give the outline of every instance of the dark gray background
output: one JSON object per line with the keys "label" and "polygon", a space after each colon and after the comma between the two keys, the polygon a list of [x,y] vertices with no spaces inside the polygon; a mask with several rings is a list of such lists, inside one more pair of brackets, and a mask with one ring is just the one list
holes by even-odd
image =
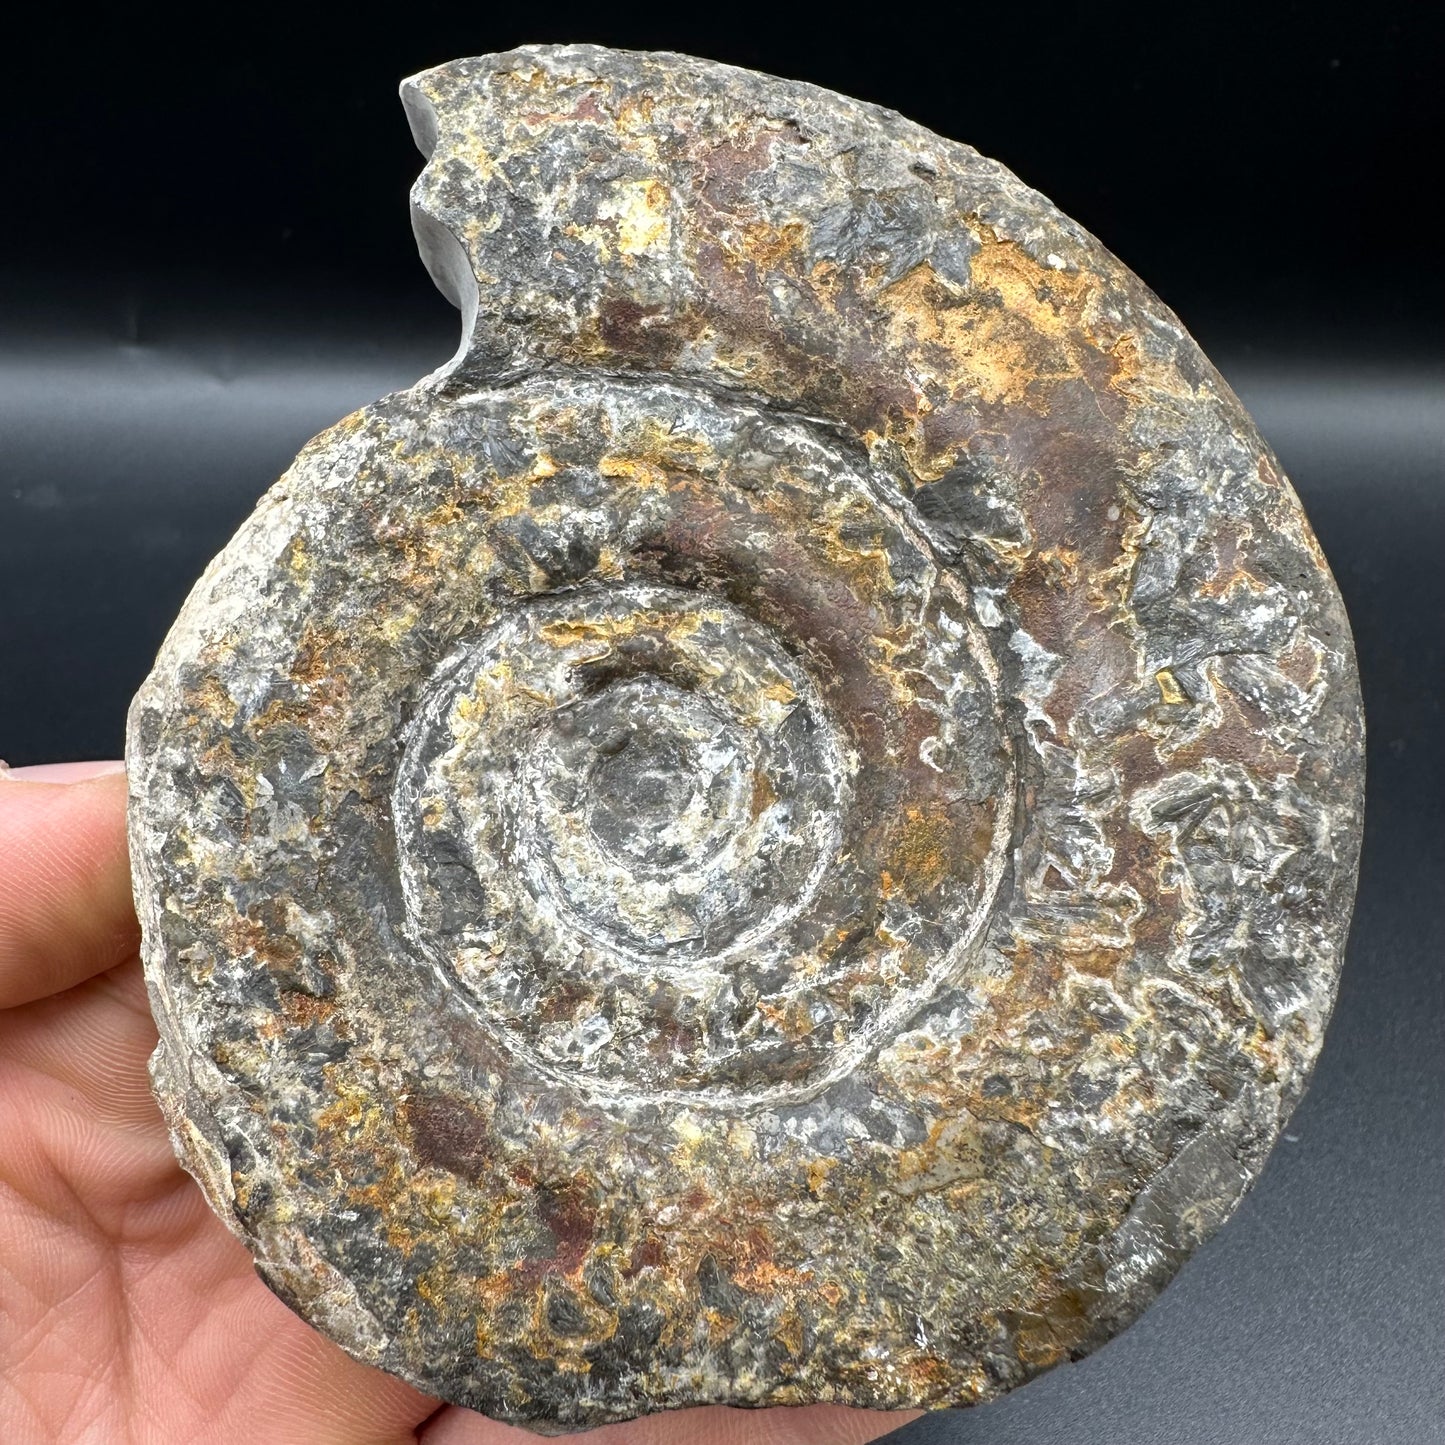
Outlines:
{"label": "dark gray background", "polygon": [[1366,16],[1312,6],[1217,6],[1179,16],[1145,5],[923,16],[906,35],[887,14],[787,31],[775,9],[658,21],[546,10],[531,23],[467,21],[421,5],[332,28],[292,15],[201,40],[102,29],[66,36],[6,81],[0,166],[0,754],[13,764],[119,755],[125,707],[190,584],[305,439],[347,411],[428,371],[452,353],[456,323],[413,259],[404,195],[417,166],[393,92],[402,74],[453,55],[567,38],[692,51],[814,81],[887,104],[1003,159],[1091,228],[1173,304],[1254,413],[1299,491],[1338,577],[1356,632],[1369,728],[1369,801],[1359,902],[1339,1003],[1312,1088],[1254,1193],[1137,1326],[1088,1361],[1056,1371],[996,1405],[919,1422],[899,1440],[1086,1445],[1445,1441],[1445,1001],[1442,997],[1442,682],[1445,411],[1440,262],[1420,188],[1437,184],[1423,145],[1442,122],[1438,7],[1383,3]]}

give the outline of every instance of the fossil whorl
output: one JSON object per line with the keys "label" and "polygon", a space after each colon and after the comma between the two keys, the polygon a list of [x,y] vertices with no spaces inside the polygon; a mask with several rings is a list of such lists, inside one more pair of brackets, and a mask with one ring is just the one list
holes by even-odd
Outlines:
{"label": "fossil whorl", "polygon": [[1242,408],[1170,313],[1098,243],[1000,166],[887,112],[814,89],[690,59],[569,47],[454,62],[407,81],[402,96],[428,162],[413,193],[422,254],[465,318],[462,350],[440,373],[352,415],[311,442],[195,588],[131,714],[132,845],[160,1038],[153,1074],[180,1153],[280,1294],[357,1356],[491,1415],[559,1429],[697,1402],[961,1405],[996,1394],[1122,1328],[1235,1206],[1302,1089],[1330,1008],[1352,897],[1362,805],[1362,716],[1345,614],[1297,500]]}

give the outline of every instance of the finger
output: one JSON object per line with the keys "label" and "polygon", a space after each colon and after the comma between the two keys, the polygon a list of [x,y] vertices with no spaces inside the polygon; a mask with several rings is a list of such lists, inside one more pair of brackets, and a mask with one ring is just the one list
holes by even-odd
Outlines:
{"label": "finger", "polygon": [[[717,1406],[666,1412],[572,1436],[579,1445],[717,1445],[858,1445],[877,1440],[919,1417],[921,1411],[885,1413],[828,1405],[751,1410]],[[418,1445],[523,1445],[538,1438],[524,1429],[500,1424],[459,1406],[440,1411],[418,1433]]]}
{"label": "finger", "polygon": [[[138,929],[132,904],[125,830],[126,779],[112,764],[109,771],[82,772],[78,781],[47,781],[30,769],[0,771],[0,1008],[11,1007],[53,994],[120,963],[138,948]],[[60,765],[73,769],[96,769],[101,765]]]}

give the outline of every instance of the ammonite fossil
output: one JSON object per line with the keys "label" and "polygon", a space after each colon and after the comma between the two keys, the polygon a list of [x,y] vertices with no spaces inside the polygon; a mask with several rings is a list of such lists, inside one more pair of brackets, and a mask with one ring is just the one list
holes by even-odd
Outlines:
{"label": "ammonite fossil", "polygon": [[310,443],[197,585],[131,712],[132,840],[149,978],[162,1037],[153,1072],[180,1154],[275,1291],[354,1355],[489,1415],[558,1431],[699,1402],[954,1406],[991,1397],[1124,1327],[1237,1204],[1302,1090],[1330,1008],[1353,891],[1362,804],[1362,711],[1342,603],[1293,492],[1241,407],[1168,310],[1098,243],[1000,166],[885,111],[818,90],[683,57],[568,46],[454,62],[407,81],[402,96],[427,162],[413,199],[426,264],[465,317],[463,347],[441,371],[348,417]]}

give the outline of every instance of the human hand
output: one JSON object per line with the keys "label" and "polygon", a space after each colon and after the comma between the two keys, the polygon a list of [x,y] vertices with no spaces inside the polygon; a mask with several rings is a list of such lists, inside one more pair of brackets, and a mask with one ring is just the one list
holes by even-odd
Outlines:
{"label": "human hand", "polygon": [[[537,1437],[424,1396],[395,1378],[355,1362],[290,1311],[259,1281],[244,1247],[225,1229],[175,1159],[145,1069],[156,1040],[139,962],[124,827],[126,784],[119,764],[0,771],[0,1440],[17,1445],[63,1442],[309,1445],[520,1445]],[[762,1411],[705,1408],[651,1417],[575,1437],[599,1445],[859,1445],[914,1417],[813,1406]]]}

